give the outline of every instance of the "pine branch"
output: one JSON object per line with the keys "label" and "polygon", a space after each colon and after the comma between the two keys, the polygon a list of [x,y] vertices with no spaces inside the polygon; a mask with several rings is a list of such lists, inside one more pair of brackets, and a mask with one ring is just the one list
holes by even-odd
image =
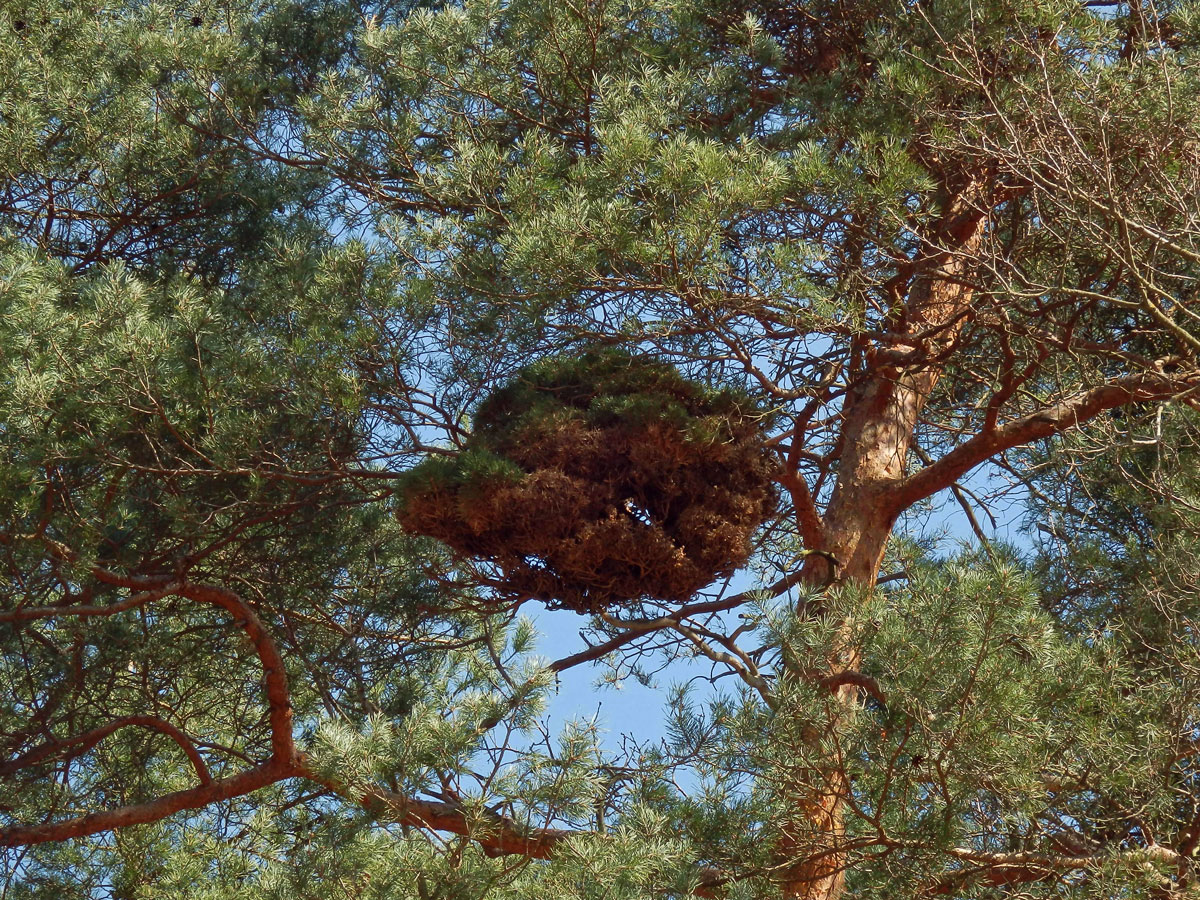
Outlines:
{"label": "pine branch", "polygon": [[1170,400],[1200,388],[1200,373],[1193,372],[1176,378],[1142,374],[1117,379],[1109,383],[1074,395],[1044,409],[981,432],[959,445],[932,464],[903,479],[889,495],[889,503],[892,510],[900,511],[952,485],[970,470],[990,458],[1009,449],[1073,429],[1102,413],[1131,403]]}

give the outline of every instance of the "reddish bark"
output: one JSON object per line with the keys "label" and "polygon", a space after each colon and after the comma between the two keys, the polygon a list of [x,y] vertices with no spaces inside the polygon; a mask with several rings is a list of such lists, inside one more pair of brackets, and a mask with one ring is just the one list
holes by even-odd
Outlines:
{"label": "reddish bark", "polygon": [[[943,373],[943,363],[972,312],[971,267],[985,236],[991,204],[984,177],[978,175],[946,188],[942,219],[928,233],[921,255],[912,263],[906,298],[897,301],[894,329],[880,345],[860,347],[866,364],[842,402],[835,485],[825,510],[819,510],[805,481],[793,471],[780,476],[796,507],[799,529],[810,551],[802,570],[778,582],[781,589],[803,580],[816,587],[843,585],[872,590],[896,517],[913,503],[952,486],[964,473],[1004,450],[1073,428],[1106,410],[1132,402],[1162,399],[1200,384],[1200,378],[1180,379],[1147,372],[1088,389],[1034,413],[1002,424],[990,417],[981,431],[926,467],[908,475],[906,465],[922,412]],[[21,621],[53,616],[102,616],[176,594],[229,611],[251,640],[263,666],[272,742],[272,758],[240,775],[209,781],[195,754],[201,785],[146,802],[65,821],[0,829],[0,847],[76,837],[145,822],[241,795],[286,778],[309,777],[345,795],[345,789],[317,777],[300,759],[292,739],[292,714],[282,658],[263,623],[236,594],[218,587],[101,579],[144,592],[110,607],[54,607],[20,610],[0,616],[0,621]],[[782,834],[777,846],[783,865],[782,888],[792,900],[836,900],[844,893],[844,872],[850,860],[845,847],[844,803],[850,788],[844,772],[833,759],[828,766],[795,784],[793,797],[802,827]],[[488,852],[546,859],[577,832],[553,828],[529,828],[505,816],[478,813],[459,804],[407,798],[376,789],[350,800],[389,812],[405,825],[468,837]],[[860,649],[848,638],[832,657],[810,670],[791,672],[829,688],[841,709],[850,710],[864,689],[883,702],[880,687],[860,672]],[[960,860],[979,869],[981,883],[1000,884],[1041,879],[1049,871],[1092,864],[1088,861],[975,856]],[[626,632],[553,665],[555,671],[595,659],[657,628],[672,626],[683,615],[732,608],[740,598],[682,607],[676,615],[640,625],[626,622]],[[67,742],[85,747],[124,725],[156,726],[130,718],[107,725]],[[707,873],[704,889],[711,892],[721,881],[719,874]],[[62,746],[33,751],[42,760]]]}
{"label": "reddish bark", "polygon": [[[906,462],[919,417],[943,371],[939,361],[957,338],[969,312],[973,294],[967,279],[985,232],[987,222],[983,180],[967,179],[955,191],[948,190],[943,216],[926,241],[902,310],[896,310],[899,336],[885,351],[866,347],[867,369],[845,399],[839,446],[838,477],[819,529],[825,543],[806,559],[805,572],[813,586],[850,585],[866,591],[873,588],[896,517],[903,508],[896,503],[896,490],[905,478]],[[832,759],[823,771],[812,773],[811,783],[796,785],[796,805],[806,825],[780,839],[779,849],[785,860],[792,860],[783,881],[785,895],[796,900],[835,900],[844,892],[845,850],[844,803],[850,788],[845,772]],[[840,707],[848,710],[856,703],[860,685],[856,676],[861,659],[860,648],[848,640],[820,670],[793,673],[831,687]]]}
{"label": "reddish bark", "polygon": [[170,737],[186,754],[202,784],[210,783],[212,779],[202,758],[190,738],[180,729],[160,718],[151,716],[129,716],[118,719],[79,735],[45,744],[0,765],[0,777],[13,774],[21,770],[57,756],[74,757],[86,752],[108,736],[120,729],[135,726],[158,731]]}
{"label": "reddish bark", "polygon": [[18,825],[0,829],[0,847],[14,847],[82,837],[133,825],[155,822],[181,811],[203,808],[211,804],[247,794],[290,775],[286,765],[272,760],[232,777],[214,780],[197,787],[165,795],[143,803],[133,804],[61,821],[29,825]]}
{"label": "reddish bark", "polygon": [[[980,431],[923,469],[906,475],[906,464],[921,414],[944,371],[944,365],[971,314],[973,268],[987,228],[992,199],[986,195],[988,180],[980,174],[946,190],[943,217],[927,236],[903,305],[896,311],[897,326],[884,346],[863,346],[864,370],[844,400],[834,490],[818,523],[807,501],[797,506],[800,532],[821,542],[807,558],[803,575],[815,587],[843,585],[872,590],[897,516],[918,501],[950,487],[974,467],[1008,449],[1072,429],[1108,410],[1134,402],[1164,400],[1200,385],[1200,376],[1174,377],[1155,371],[1119,378],[1069,397],[1036,412],[1001,424],[995,419],[1001,395]],[[844,873],[849,861],[844,845],[843,809],[850,783],[832,759],[826,768],[795,788],[795,802],[806,826],[780,840],[779,851],[791,864],[783,881],[784,893],[795,900],[836,900],[844,893]],[[849,638],[821,668],[792,672],[833,690],[839,707],[849,711],[864,688],[883,701],[878,687],[859,673],[860,649]],[[987,871],[981,880],[992,885],[1041,878],[1048,870],[1023,861],[971,859]],[[794,477],[784,482],[794,498],[803,494]]]}
{"label": "reddish bark", "polygon": [[[292,708],[283,660],[273,639],[259,617],[236,593],[216,586],[181,582],[152,591],[159,596],[173,594],[223,609],[231,615],[253,644],[263,669],[273,755],[267,761],[235,776],[213,780],[197,751],[182,731],[154,717],[126,717],[58,744],[32,751],[8,766],[32,765],[71,745],[87,748],[122,726],[139,725],[162,731],[176,740],[188,755],[201,783],[198,787],[168,794],[152,800],[54,822],[0,828],[0,847],[26,845],[75,838],[158,820],[184,810],[202,808],[213,803],[250,793],[264,786],[301,773],[292,730]],[[158,598],[144,594],[112,607],[94,609],[90,607],[55,607],[51,615],[104,615],[116,607],[127,608]]]}

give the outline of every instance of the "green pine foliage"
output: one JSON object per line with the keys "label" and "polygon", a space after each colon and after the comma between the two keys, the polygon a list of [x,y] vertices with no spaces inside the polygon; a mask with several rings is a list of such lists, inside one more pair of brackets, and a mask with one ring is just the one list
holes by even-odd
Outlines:
{"label": "green pine foliage", "polygon": [[[248,0],[11,0],[0,7],[0,896],[7,898],[472,900],[722,898],[1186,898],[1197,894],[1200,546],[1199,366],[1200,18],[1195,4],[993,0],[939,2]],[[561,673],[588,662],[610,686],[631,679],[660,690],[666,735],[611,735],[596,717],[549,718]],[[1015,508],[1028,530],[967,545],[927,540],[937,510],[912,481],[986,444],[937,486],[968,510]],[[275,765],[261,784],[98,831],[84,817],[168,799]],[[577,645],[547,644],[521,605],[581,612]],[[987,458],[1017,486],[1003,498],[975,498],[968,471]],[[214,587],[238,598],[225,606],[195,599]],[[884,535],[877,555],[854,543],[870,530]],[[22,828],[77,828],[46,842]]]}

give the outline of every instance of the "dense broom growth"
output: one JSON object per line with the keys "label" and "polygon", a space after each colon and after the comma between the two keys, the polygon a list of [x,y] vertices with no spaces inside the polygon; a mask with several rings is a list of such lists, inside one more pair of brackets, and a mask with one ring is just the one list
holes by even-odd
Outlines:
{"label": "dense broom growth", "polygon": [[459,454],[432,457],[412,470],[401,489],[400,521],[411,532],[438,538],[462,554],[497,564],[507,590],[584,612],[644,598],[681,602],[719,577],[729,575],[749,559],[751,535],[776,507],[773,468],[764,441],[764,415],[747,396],[731,389],[712,390],[682,377],[672,366],[611,351],[544,360],[527,368],[488,398],[475,415],[473,432]]}

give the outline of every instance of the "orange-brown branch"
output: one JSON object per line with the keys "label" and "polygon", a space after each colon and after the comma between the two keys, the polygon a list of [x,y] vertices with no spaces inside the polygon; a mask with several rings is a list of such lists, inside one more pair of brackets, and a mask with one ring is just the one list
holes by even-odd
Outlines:
{"label": "orange-brown branch", "polygon": [[250,770],[228,778],[215,780],[194,788],[169,794],[144,803],[134,804],[62,821],[35,825],[17,825],[0,829],[0,847],[15,847],[71,839],[105,832],[124,827],[158,821],[177,812],[205,807],[213,803],[243,795],[289,776],[286,768],[272,760]]}
{"label": "orange-brown branch", "polygon": [[1129,376],[1079,393],[1036,412],[981,432],[958,446],[932,464],[903,479],[889,495],[894,509],[901,510],[952,485],[974,467],[1004,451],[1075,428],[1102,413],[1131,403],[1170,399],[1177,395],[1200,387],[1200,372],[1176,378],[1153,375]]}
{"label": "orange-brown branch", "polygon": [[178,592],[182,583],[172,581],[154,589],[131,595],[123,600],[104,606],[82,605],[63,605],[43,607],[27,607],[0,612],[0,623],[18,623],[50,618],[76,617],[81,618],[108,616],[140,607]]}
{"label": "orange-brown branch", "polygon": [[[227,778],[213,780],[195,748],[181,731],[153,717],[128,717],[73,739],[72,743],[96,743],[118,728],[136,724],[157,729],[176,739],[188,754],[202,783],[198,787],[173,793],[151,800],[56,822],[10,826],[0,830],[0,846],[16,846],[70,839],[159,820],[180,811],[199,808],[251,792],[272,783],[301,774],[292,731],[292,710],[284,663],[277,646],[259,617],[236,593],[218,586],[181,582],[170,585],[170,592],[164,584],[147,593],[173,594],[226,610],[247,635],[254,647],[263,669],[272,749],[271,759],[249,770]],[[32,752],[44,758],[61,749],[62,744]]]}
{"label": "orange-brown branch", "polygon": [[0,777],[9,776],[23,769],[60,755],[76,756],[86,752],[111,734],[125,727],[141,727],[157,731],[171,738],[186,754],[201,783],[208,784],[212,779],[207,767],[190,737],[180,729],[163,719],[152,716],[127,716],[110,722],[82,734],[61,740],[54,740],[6,762],[0,764]]}
{"label": "orange-brown branch", "polygon": [[248,605],[234,592],[216,586],[185,584],[179,591],[180,595],[197,602],[214,605],[225,610],[234,617],[235,624],[242,628],[253,644],[263,669],[272,747],[272,759],[290,766],[297,756],[292,729],[293,715],[284,662],[274,641],[264,624]]}

